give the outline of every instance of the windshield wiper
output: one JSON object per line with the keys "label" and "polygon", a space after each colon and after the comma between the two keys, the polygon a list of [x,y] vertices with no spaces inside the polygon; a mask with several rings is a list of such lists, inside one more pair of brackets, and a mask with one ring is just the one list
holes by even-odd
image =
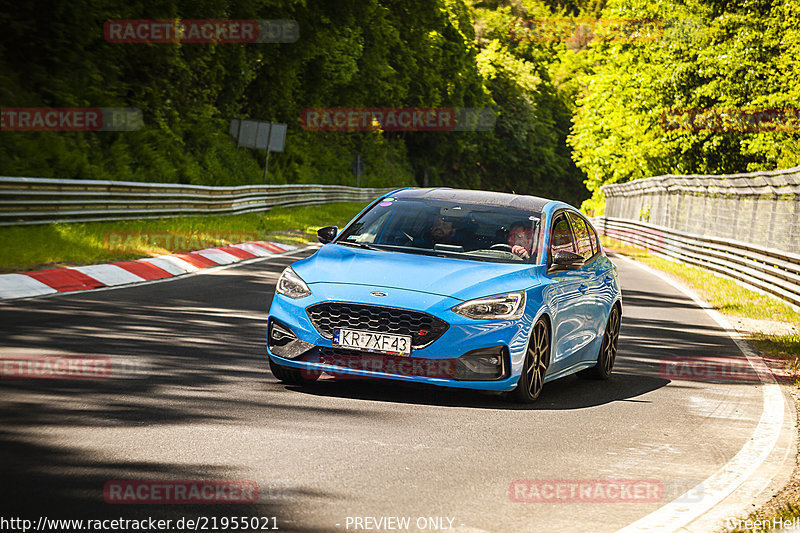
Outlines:
{"label": "windshield wiper", "polygon": [[371,245],[366,243],[355,242],[345,241],[337,241],[336,244],[351,246],[360,248],[365,249],[384,251],[382,249]]}

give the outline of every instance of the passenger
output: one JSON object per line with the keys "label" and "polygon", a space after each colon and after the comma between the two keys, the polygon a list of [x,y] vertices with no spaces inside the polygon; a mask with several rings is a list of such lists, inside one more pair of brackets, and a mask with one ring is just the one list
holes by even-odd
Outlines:
{"label": "passenger", "polygon": [[435,220],[430,232],[433,241],[437,243],[445,243],[450,244],[455,237],[456,233],[456,228],[452,221],[447,220],[443,217],[437,217]]}
{"label": "passenger", "polygon": [[434,248],[436,244],[445,244],[455,246],[459,246],[464,249],[469,249],[473,244],[475,231],[474,224],[470,221],[454,220],[448,217],[437,216],[432,225],[425,233],[419,243],[425,243],[426,247]]}

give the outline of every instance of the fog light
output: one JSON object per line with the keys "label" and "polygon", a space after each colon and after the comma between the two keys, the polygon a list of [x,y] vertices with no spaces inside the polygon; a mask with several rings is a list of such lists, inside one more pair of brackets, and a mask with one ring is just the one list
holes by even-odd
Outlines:
{"label": "fog light", "polygon": [[270,320],[268,327],[268,344],[271,352],[277,356],[292,359],[299,357],[314,347],[315,345],[299,340],[296,336],[288,327],[281,324],[274,320]]}
{"label": "fog light", "polygon": [[505,347],[495,347],[491,348],[481,349],[469,352],[456,359],[456,366],[455,379],[468,380],[491,380],[500,379],[506,376],[506,372],[505,355],[506,351]]}
{"label": "fog light", "polygon": [[277,323],[273,322],[270,335],[270,338],[277,343],[286,342],[292,339],[296,338],[292,332],[284,327]]}

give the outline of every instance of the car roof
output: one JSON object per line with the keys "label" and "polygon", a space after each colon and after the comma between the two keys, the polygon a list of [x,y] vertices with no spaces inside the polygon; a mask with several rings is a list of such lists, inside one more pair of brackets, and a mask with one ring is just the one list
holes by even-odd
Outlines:
{"label": "car roof", "polygon": [[527,195],[520,195],[490,191],[444,188],[409,188],[395,192],[391,196],[396,198],[419,199],[446,201],[494,206],[510,207],[516,209],[535,212],[542,212],[543,208],[553,200]]}

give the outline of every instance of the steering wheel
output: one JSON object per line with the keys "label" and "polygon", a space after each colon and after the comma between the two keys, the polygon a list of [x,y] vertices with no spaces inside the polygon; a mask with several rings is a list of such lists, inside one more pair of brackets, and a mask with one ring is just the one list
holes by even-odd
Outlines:
{"label": "steering wheel", "polygon": [[498,250],[505,251],[510,253],[512,252],[512,248],[510,245],[502,243],[498,243],[490,246],[491,251],[492,250]]}

